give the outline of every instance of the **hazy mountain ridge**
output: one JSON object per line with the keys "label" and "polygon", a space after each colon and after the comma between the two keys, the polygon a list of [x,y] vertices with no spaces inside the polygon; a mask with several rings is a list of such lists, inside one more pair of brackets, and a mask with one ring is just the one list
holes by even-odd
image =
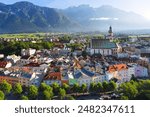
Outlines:
{"label": "hazy mountain ridge", "polygon": [[5,32],[27,32],[44,31],[49,30],[64,29],[68,27],[66,26],[72,25],[70,20],[67,17],[60,13],[56,10],[52,8],[42,7],[40,7],[28,2],[17,2],[17,3],[10,5],[6,5],[0,4],[0,31]]}
{"label": "hazy mountain ridge", "polygon": [[117,29],[117,30],[138,29],[143,29],[149,27],[150,27],[150,21],[148,21],[143,17],[142,16],[132,12],[126,12],[122,10],[115,8],[111,6],[105,5],[98,8],[94,8],[89,6],[90,5],[81,5],[77,7],[70,7],[66,9],[57,9],[45,7],[41,7],[33,4],[29,2],[18,2],[11,5],[7,5],[2,3],[0,3],[0,33],[14,33],[23,32],[52,31],[87,31],[104,30],[108,29],[108,26],[111,25]]}
{"label": "hazy mountain ridge", "polygon": [[71,19],[73,19],[80,23],[81,25],[88,28],[89,27],[92,29],[98,29],[96,30],[102,29],[102,30],[106,28],[110,25],[112,25],[118,29],[132,29],[141,28],[150,27],[150,26],[146,25],[150,23],[150,21],[147,20],[142,16],[133,12],[127,12],[113,7],[108,5],[105,5],[98,8],[93,8],[88,5],[80,5],[82,6],[74,7],[70,7],[64,10],[63,9],[64,14],[70,18]]}

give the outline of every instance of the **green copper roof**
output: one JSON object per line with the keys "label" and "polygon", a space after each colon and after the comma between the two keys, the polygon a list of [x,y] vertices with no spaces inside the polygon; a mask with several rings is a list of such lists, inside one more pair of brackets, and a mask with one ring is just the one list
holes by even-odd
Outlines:
{"label": "green copper roof", "polygon": [[112,42],[111,43],[109,39],[93,39],[91,40],[92,44],[91,42],[92,45],[90,46],[94,49],[106,49],[117,48],[117,47],[116,43]]}

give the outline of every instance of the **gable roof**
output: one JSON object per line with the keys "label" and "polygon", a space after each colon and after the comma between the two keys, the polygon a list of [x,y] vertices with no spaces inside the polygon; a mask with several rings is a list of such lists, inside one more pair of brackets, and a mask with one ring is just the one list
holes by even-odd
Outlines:
{"label": "gable roof", "polygon": [[116,43],[112,42],[111,43],[109,39],[91,39],[91,47],[94,49],[106,49],[117,48],[117,47]]}
{"label": "gable roof", "polygon": [[5,68],[8,62],[4,61],[0,61],[0,68]]}
{"label": "gable roof", "polygon": [[88,76],[93,77],[95,74],[94,73],[83,68],[81,69],[82,73],[83,73]]}
{"label": "gable roof", "polygon": [[109,66],[108,71],[109,72],[111,73],[112,72],[124,70],[128,69],[127,65],[125,64],[116,64],[118,65],[113,65]]}
{"label": "gable roof", "polygon": [[61,80],[62,76],[61,78],[61,73],[59,72],[51,72],[47,74],[44,78],[44,80]]}
{"label": "gable roof", "polygon": [[74,77],[75,79],[79,79],[82,75],[82,73],[80,72],[76,73],[75,72]]}

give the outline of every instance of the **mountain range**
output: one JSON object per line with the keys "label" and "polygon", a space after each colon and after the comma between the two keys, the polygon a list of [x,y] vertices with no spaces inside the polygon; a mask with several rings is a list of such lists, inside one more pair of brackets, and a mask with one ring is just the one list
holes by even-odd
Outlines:
{"label": "mountain range", "polygon": [[41,7],[33,4],[29,2],[18,2],[11,5],[7,5],[2,3],[0,3],[0,33],[9,33],[30,32],[37,32],[44,31],[42,32],[51,31],[66,31],[64,32],[73,31],[93,31],[98,30],[102,31],[107,29],[109,25],[112,25],[117,30],[138,29],[142,29],[149,28],[150,26],[150,21],[147,20],[142,16],[133,12],[128,12],[115,8],[111,6],[105,5],[98,8],[94,8],[89,6],[90,5],[81,5],[77,7],[70,7],[66,9],[57,9],[45,7]]}
{"label": "mountain range", "polygon": [[7,5],[0,3],[0,32],[3,33],[8,33],[27,32],[32,32],[41,31],[59,30],[63,29],[63,30],[71,25],[72,25],[71,21],[65,16],[61,13],[60,13],[56,10],[52,8],[40,7],[28,2],[18,2],[16,3],[11,5]]}

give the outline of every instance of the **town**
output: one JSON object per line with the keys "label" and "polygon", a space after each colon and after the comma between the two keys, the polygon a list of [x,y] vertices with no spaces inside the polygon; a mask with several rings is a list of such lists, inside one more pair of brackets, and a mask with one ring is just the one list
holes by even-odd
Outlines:
{"label": "town", "polygon": [[18,37],[10,38],[12,37],[7,38],[0,35],[0,40],[0,98],[8,100],[29,99],[72,99],[132,99],[150,99],[150,56],[150,35],[116,35],[113,32],[113,28],[110,26],[106,35],[100,34],[99,35],[91,34],[87,36],[87,34],[62,34],[64,33],[56,34],[46,34],[42,37],[40,34],[36,37],[32,38],[27,36],[22,38]]}

